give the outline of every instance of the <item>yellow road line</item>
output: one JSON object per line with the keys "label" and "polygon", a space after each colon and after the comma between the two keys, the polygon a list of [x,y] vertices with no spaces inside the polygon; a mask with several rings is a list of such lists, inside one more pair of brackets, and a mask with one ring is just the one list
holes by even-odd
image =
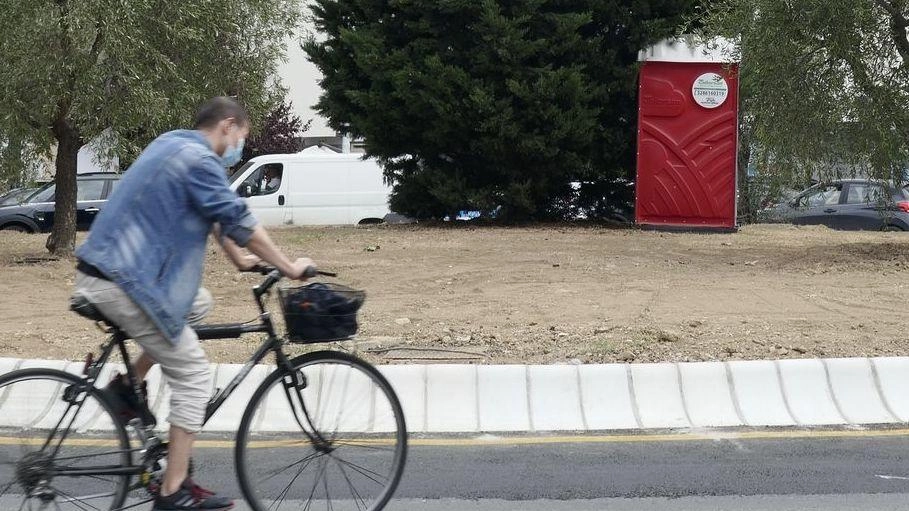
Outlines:
{"label": "yellow road line", "polygon": [[[468,438],[410,438],[408,442],[410,446],[449,446],[454,447],[565,444],[687,442],[702,441],[783,439],[816,439],[898,437],[909,437],[909,429],[880,429],[876,430],[778,430],[756,431],[727,431],[627,434],[528,436],[487,436]],[[81,447],[117,447],[117,441],[109,438],[70,438],[65,445]],[[282,448],[307,445],[305,441],[285,439],[281,440],[256,440],[249,443],[250,448]],[[40,445],[45,441],[41,438],[25,439],[0,435],[0,445]],[[350,438],[342,441],[371,446],[393,445],[395,441],[389,438]],[[196,447],[226,449],[235,447],[234,441],[201,439],[195,443]]]}

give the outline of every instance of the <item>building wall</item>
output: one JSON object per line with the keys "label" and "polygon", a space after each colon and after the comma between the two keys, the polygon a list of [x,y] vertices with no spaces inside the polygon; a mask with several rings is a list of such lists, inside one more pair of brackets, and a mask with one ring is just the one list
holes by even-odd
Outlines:
{"label": "building wall", "polygon": [[287,55],[287,61],[279,65],[279,76],[284,86],[288,88],[288,99],[292,101],[295,113],[304,121],[313,120],[310,129],[303,133],[303,138],[316,137],[336,137],[335,131],[328,127],[326,119],[318,115],[313,107],[322,91],[317,81],[321,79],[321,74],[313,63],[309,61],[300,45],[300,40],[315,32],[314,28],[309,22],[305,22],[299,33],[294,37],[288,40]]}

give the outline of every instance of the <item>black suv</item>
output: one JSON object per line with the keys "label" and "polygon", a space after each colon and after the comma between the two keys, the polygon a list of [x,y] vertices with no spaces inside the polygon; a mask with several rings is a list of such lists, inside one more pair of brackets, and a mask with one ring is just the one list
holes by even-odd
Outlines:
{"label": "black suv", "polygon": [[[55,183],[49,183],[38,190],[20,204],[0,207],[0,230],[12,230],[31,233],[40,232],[50,232],[53,226],[54,217]],[[120,175],[116,173],[90,173],[77,176],[77,230],[88,230],[97,213],[104,207],[108,196],[112,193],[119,181]]]}

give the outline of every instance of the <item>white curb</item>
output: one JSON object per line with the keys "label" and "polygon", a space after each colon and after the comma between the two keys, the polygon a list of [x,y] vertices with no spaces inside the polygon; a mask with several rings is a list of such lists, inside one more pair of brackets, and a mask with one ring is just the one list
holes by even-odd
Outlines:
{"label": "white curb", "polygon": [[[909,417],[909,357],[820,359],[688,363],[524,366],[520,365],[397,365],[379,366],[400,397],[410,433],[452,433],[572,431],[672,428],[848,425],[905,423]],[[0,393],[0,426],[46,425],[61,407],[60,388],[36,385],[21,393]],[[206,431],[236,431],[249,398],[274,367],[257,366],[207,425]],[[293,431],[299,429],[283,401],[283,388],[279,385],[270,393],[264,408],[254,420],[254,430],[261,432]],[[51,367],[75,373],[82,370],[82,362],[0,358],[0,374],[21,368]],[[150,401],[164,428],[170,395],[156,367],[147,378]],[[214,387],[224,387],[242,368],[236,364],[214,365]],[[97,410],[90,410],[79,426],[88,429],[108,429]],[[345,387],[335,386],[327,398],[341,397],[333,393],[358,392],[358,382]],[[371,423],[374,431],[389,430],[393,425],[387,421]],[[111,364],[99,381],[105,381],[120,367]],[[368,417],[351,416],[348,420],[369,421]]]}
{"label": "white curb", "polygon": [[731,389],[727,379],[726,366],[720,362],[710,363],[685,363],[678,366],[681,379],[681,385],[684,390],[684,399],[688,414],[693,426],[698,427],[712,427],[739,426],[743,425],[743,420],[737,413]]}
{"label": "white curb", "polygon": [[588,428],[594,430],[611,430],[632,429],[641,428],[637,408],[632,401],[629,369],[626,365],[612,364],[610,365],[587,365],[579,366],[579,370],[581,382],[581,395]]}
{"label": "white curb", "polygon": [[741,413],[743,424],[747,426],[783,426],[796,424],[787,404],[778,376],[775,361],[759,360],[757,361],[735,361],[726,363],[730,375],[728,385],[732,390],[738,404],[738,409]]}
{"label": "white curb", "polygon": [[900,422],[909,422],[909,383],[909,371],[907,371],[907,360],[904,356],[899,358],[890,357],[870,359],[877,375],[878,385],[878,390],[884,402]]}
{"label": "white curb", "polygon": [[691,426],[682,396],[682,391],[677,364],[663,363],[665,364],[643,364],[630,366],[632,385],[635,401],[632,405],[637,406],[642,428],[687,428]]}

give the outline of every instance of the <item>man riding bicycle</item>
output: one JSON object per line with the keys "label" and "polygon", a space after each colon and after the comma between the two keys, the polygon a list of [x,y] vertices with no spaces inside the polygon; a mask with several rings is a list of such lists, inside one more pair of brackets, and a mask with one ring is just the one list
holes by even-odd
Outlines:
{"label": "man riding bicycle", "polygon": [[[134,364],[138,377],[143,379],[154,363],[160,364],[163,376],[172,389],[167,469],[152,511],[193,510],[197,509],[224,510],[233,508],[233,502],[195,484],[187,475],[195,434],[201,429],[211,386],[209,363],[190,324],[200,320],[210,307],[211,295],[200,287],[209,232],[213,232],[227,256],[240,269],[249,269],[261,259],[277,267],[285,276],[300,279],[314,263],[306,257],[291,261],[276,246],[248,210],[244,201],[229,188],[225,169],[239,162],[250,124],[246,112],[235,100],[220,96],[203,104],[196,117],[194,129],[167,132],[153,141],[126,172],[117,189],[95,221],[85,243],[76,252],[78,260],[75,293],[89,299],[102,314],[140,344],[143,354]],[[131,391],[119,377],[107,387],[113,398]],[[256,255],[246,254],[242,247]]]}

